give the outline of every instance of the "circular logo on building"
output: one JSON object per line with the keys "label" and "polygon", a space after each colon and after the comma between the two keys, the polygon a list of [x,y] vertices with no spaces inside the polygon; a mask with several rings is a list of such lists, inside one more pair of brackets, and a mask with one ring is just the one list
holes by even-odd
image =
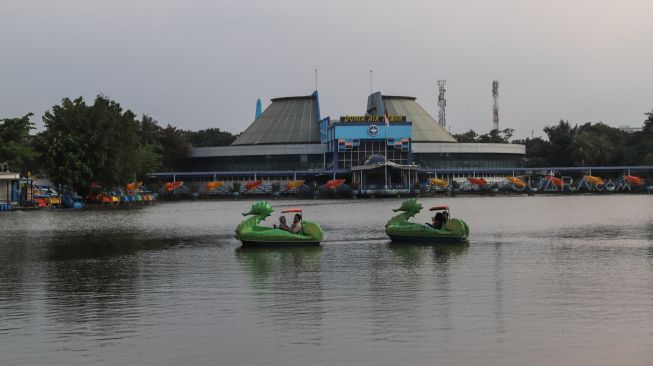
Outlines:
{"label": "circular logo on building", "polygon": [[367,130],[368,135],[372,137],[376,136],[378,134],[379,130],[378,126],[374,125],[370,125]]}

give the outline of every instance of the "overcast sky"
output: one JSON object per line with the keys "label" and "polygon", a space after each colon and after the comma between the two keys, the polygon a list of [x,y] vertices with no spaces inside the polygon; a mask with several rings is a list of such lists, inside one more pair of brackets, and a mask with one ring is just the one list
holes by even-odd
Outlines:
{"label": "overcast sky", "polygon": [[500,128],[513,127],[519,137],[542,134],[541,128],[562,118],[574,123],[603,121],[612,125],[642,125],[645,112],[653,110],[653,1],[549,0],[356,1],[264,0],[259,1],[71,0],[0,0],[0,118],[18,116],[32,111],[39,126],[42,114],[65,97],[91,99],[102,92],[138,114],[150,114],[162,124],[169,123],[185,129],[219,128],[239,133],[252,122],[258,97],[265,108],[273,97],[310,94],[314,89],[314,68],[319,69],[319,86],[322,115],[364,114],[369,88],[369,69],[374,70],[373,88],[387,94],[415,96],[423,107],[436,116],[437,79],[447,79],[447,118],[454,133],[472,128],[485,133],[491,128],[492,114],[491,81],[500,80]]}

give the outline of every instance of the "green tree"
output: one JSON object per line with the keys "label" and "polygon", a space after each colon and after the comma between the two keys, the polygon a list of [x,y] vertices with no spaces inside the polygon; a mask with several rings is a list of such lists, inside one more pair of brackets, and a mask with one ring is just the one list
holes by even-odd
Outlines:
{"label": "green tree", "polygon": [[638,164],[653,165],[653,110],[644,114],[647,116],[642,131],[634,134],[633,139],[633,146],[631,153],[639,158]]}
{"label": "green tree", "polygon": [[35,136],[30,136],[29,132],[35,127],[29,118],[34,114],[30,113],[18,118],[6,118],[0,120],[0,163],[8,162],[10,170],[25,174],[35,167],[38,156],[38,152],[34,149],[34,144]]}
{"label": "green tree", "polygon": [[512,142],[515,143],[522,144],[526,146],[526,154],[524,161],[525,166],[532,167],[545,166],[549,166],[549,158],[552,147],[550,142],[538,137],[535,138],[528,138],[524,140],[517,140]]}
{"label": "green tree", "polygon": [[595,157],[598,150],[592,138],[589,134],[580,134],[575,136],[570,145],[568,149],[570,152],[571,163],[572,161],[574,165],[595,165]]}
{"label": "green tree", "polygon": [[63,99],[61,105],[52,106],[52,111],[47,111],[43,117],[46,129],[42,135],[43,164],[53,183],[70,186],[82,191],[93,181],[109,187],[123,185],[134,180],[139,172],[143,172],[145,165],[154,159],[151,149],[141,144],[139,136],[139,124],[131,110],[124,111],[118,103],[100,95],[91,106],[87,105],[81,97],[74,100]]}
{"label": "green tree", "polygon": [[588,123],[572,126],[566,121],[561,120],[557,125],[547,126],[544,130],[547,134],[549,140],[546,145],[535,141],[528,141],[527,146],[527,160],[551,166],[592,165],[633,165],[643,163],[647,154],[653,147],[646,145],[646,139],[644,131],[633,134],[628,133],[602,123]]}
{"label": "green tree", "polygon": [[502,130],[494,129],[487,133],[488,134],[478,135],[474,130],[470,130],[462,134],[454,134],[453,137],[460,143],[508,143],[512,137],[515,129],[507,128]]}
{"label": "green tree", "polygon": [[544,131],[547,133],[551,147],[548,159],[549,164],[557,166],[565,166],[569,165],[571,161],[569,152],[569,148],[572,142],[573,142],[574,132],[568,121],[560,120],[557,125],[544,127]]}
{"label": "green tree", "polygon": [[224,146],[231,145],[238,135],[232,134],[226,131],[222,131],[218,128],[211,128],[197,131],[181,131],[182,134],[186,136],[191,145],[195,147],[220,146]]}
{"label": "green tree", "polygon": [[146,115],[143,115],[139,125],[138,133],[141,146],[138,157],[140,163],[141,169],[138,175],[142,176],[146,174],[160,170],[163,166],[163,148],[161,144],[161,140],[163,137],[163,130],[158,124],[158,122],[151,117]]}
{"label": "green tree", "polygon": [[487,134],[481,135],[477,137],[477,142],[484,143],[508,143],[514,132],[514,129],[508,128],[503,130],[493,129]]}
{"label": "green tree", "polygon": [[574,134],[569,150],[572,158],[571,164],[576,165],[619,165],[624,164],[625,154],[629,139],[633,137],[619,129],[600,123],[593,124],[587,123],[573,128]]}
{"label": "green tree", "polygon": [[179,171],[183,167],[186,157],[187,157],[191,147],[184,135],[175,127],[168,124],[167,127],[162,130],[162,135],[160,141],[163,150],[162,154],[163,158],[163,168],[168,171]]}
{"label": "green tree", "polygon": [[653,133],[653,110],[650,112],[648,112],[644,114],[648,117],[647,118],[644,122],[643,132],[646,133]]}
{"label": "green tree", "polygon": [[473,143],[477,141],[478,135],[474,130],[470,129],[470,130],[464,133],[460,134],[454,134],[453,137],[460,143]]}
{"label": "green tree", "polygon": [[51,180],[58,184],[76,187],[86,187],[94,177],[93,163],[87,156],[89,148],[88,143],[84,139],[88,132],[88,108],[81,97],[74,100],[63,99],[61,104],[53,107],[52,112],[48,111],[43,117],[46,129],[42,134],[42,143],[40,147],[43,165]]}
{"label": "green tree", "polygon": [[141,120],[139,124],[139,137],[142,144],[147,145],[160,145],[160,140],[162,136],[162,128],[158,124],[158,122],[151,117],[147,115],[143,115]]}
{"label": "green tree", "polygon": [[182,169],[183,165],[191,147],[188,141],[190,135],[196,132],[179,130],[175,127],[168,124],[166,128],[162,128],[151,116],[144,115],[141,120],[139,128],[139,134],[141,143],[146,149],[143,160],[145,161],[144,165],[148,173],[160,169],[167,171],[174,171]]}

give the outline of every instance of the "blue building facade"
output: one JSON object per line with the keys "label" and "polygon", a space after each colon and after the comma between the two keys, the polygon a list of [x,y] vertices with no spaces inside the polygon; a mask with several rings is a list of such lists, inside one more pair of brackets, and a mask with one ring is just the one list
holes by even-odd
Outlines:
{"label": "blue building facade", "polygon": [[387,122],[384,116],[344,116],[334,123],[328,118],[321,120],[322,142],[326,147],[328,158],[327,168],[338,169],[350,169],[355,166],[359,166],[372,156],[383,156],[388,161],[403,165],[412,164],[411,146],[412,132],[412,123],[406,120],[405,116],[389,116],[388,120],[393,120],[393,122]]}

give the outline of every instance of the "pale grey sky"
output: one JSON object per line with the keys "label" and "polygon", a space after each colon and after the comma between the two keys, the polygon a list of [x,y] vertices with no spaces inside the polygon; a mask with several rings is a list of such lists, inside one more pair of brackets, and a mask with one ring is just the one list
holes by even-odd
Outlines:
{"label": "pale grey sky", "polygon": [[565,118],[572,122],[603,121],[612,125],[626,124],[641,125],[645,112],[653,110],[653,2],[649,0],[604,1],[600,0],[468,0],[434,1],[337,0],[215,1],[117,0],[109,1],[74,0],[0,0],[0,118],[35,112],[34,121],[42,125],[40,116],[63,97],[83,96],[88,100],[102,92],[138,114],[149,114],[164,124],[169,123],[188,130],[215,127],[240,133],[253,119],[256,99],[261,97],[265,108],[273,97],[310,94],[314,88],[314,68],[318,68],[322,115],[363,114],[369,92],[369,70],[374,69],[374,89],[386,94],[413,95],[429,112],[436,116],[437,79],[447,79],[448,120],[454,133],[472,128],[485,133],[491,128],[491,81],[499,79],[501,128],[513,127],[519,137],[542,134],[541,127]]}

